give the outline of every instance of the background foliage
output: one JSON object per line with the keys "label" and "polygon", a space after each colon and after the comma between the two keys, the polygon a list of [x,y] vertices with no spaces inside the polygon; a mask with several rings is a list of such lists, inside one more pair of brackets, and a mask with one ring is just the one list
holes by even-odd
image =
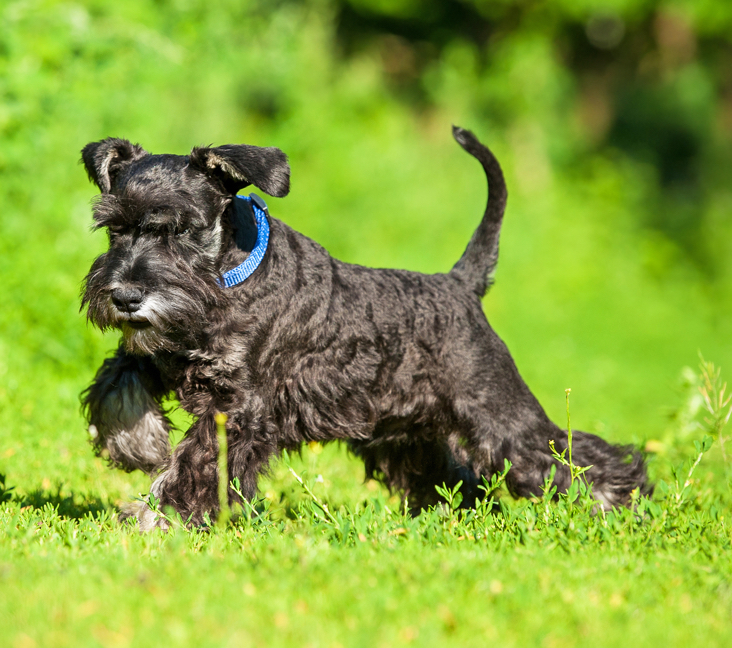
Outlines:
{"label": "background foliage", "polygon": [[[116,504],[148,488],[142,476],[113,474],[90,455],[77,398],[116,341],[87,327],[77,309],[80,280],[106,242],[103,233],[90,233],[89,201],[95,192],[77,163],[82,145],[110,135],[129,138],[153,152],[185,153],[195,144],[240,142],[279,146],[290,156],[294,179],[290,197],[269,201],[273,213],[349,262],[433,272],[451,268],[478,222],[486,196],[482,171],[448,136],[451,122],[470,128],[495,150],[506,171],[510,195],[496,284],[484,302],[490,322],[508,344],[523,375],[555,421],[563,421],[565,387],[572,387],[574,425],[616,441],[648,444],[654,478],[670,478],[670,466],[691,454],[700,402],[693,371],[699,350],[726,368],[731,366],[732,226],[732,5],[714,0],[220,0],[133,0],[128,2],[7,0],[0,8],[0,472],[5,473],[6,528],[31,538],[39,525],[62,525],[57,535],[27,543],[0,542],[3,615],[11,624],[13,602],[29,593],[56,602],[56,644],[35,628],[50,620],[32,603],[11,627],[16,645],[59,645],[93,627],[87,641],[108,645],[141,639],[122,630],[142,613],[169,615],[168,636],[194,637],[189,620],[175,611],[182,599],[164,599],[180,570],[189,589],[209,577],[208,589],[233,573],[237,594],[248,584],[290,608],[302,599],[279,590],[292,582],[282,571],[314,559],[305,579],[318,602],[301,607],[302,619],[320,619],[322,644],[349,643],[349,617],[327,615],[346,573],[368,560],[384,565],[430,564],[435,571],[384,578],[369,598],[394,630],[369,635],[363,611],[351,611],[362,634],[390,645],[414,639],[439,616],[435,638],[459,626],[472,636],[573,645],[583,626],[596,643],[616,641],[602,630],[619,621],[618,643],[639,609],[695,611],[694,600],[707,605],[707,643],[722,635],[730,599],[715,561],[730,538],[720,519],[715,547],[694,563],[695,538],[677,555],[665,545],[636,564],[619,547],[579,559],[576,578],[572,559],[534,548],[516,558],[488,549],[431,553],[429,546],[381,553],[323,554],[317,530],[289,530],[281,544],[251,541],[266,568],[259,576],[240,546],[209,549],[236,562],[197,560],[197,547],[176,543],[163,558],[153,543],[105,525]],[[327,449],[316,467],[338,505],[386,495],[360,486],[360,467],[340,451]],[[716,445],[699,468],[699,508],[729,511],[728,471]],[[485,595],[487,621],[458,615],[440,597],[441,574],[476,587],[454,585],[457,603]],[[139,597],[110,594],[125,618],[105,622],[106,597],[128,567],[141,575]],[[263,489],[292,508],[299,492],[281,469]],[[81,558],[72,550],[85,514],[99,537]],[[277,611],[265,603],[277,641],[304,641],[277,624]],[[629,578],[637,567],[641,585],[623,591],[614,579],[614,565]],[[562,573],[578,588],[583,605],[551,582]],[[649,624],[648,644],[669,630],[664,619]],[[521,617],[536,634],[515,634],[510,619]],[[85,587],[92,602],[87,608],[68,608]],[[531,589],[534,574],[545,564],[547,585]],[[547,615],[521,616],[524,606],[539,606]],[[595,592],[601,613],[587,604],[587,588]],[[493,580],[513,598],[490,591]],[[569,609],[577,626],[561,625]],[[416,588],[428,593],[407,603]],[[57,577],[72,564],[73,577]],[[655,604],[644,608],[647,588]]]}

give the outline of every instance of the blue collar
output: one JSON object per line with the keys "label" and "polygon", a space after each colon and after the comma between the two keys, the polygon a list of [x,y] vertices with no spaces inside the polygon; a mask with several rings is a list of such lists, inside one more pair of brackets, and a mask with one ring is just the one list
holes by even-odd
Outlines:
{"label": "blue collar", "polygon": [[248,196],[236,196],[236,198],[246,201],[252,208],[256,217],[257,235],[256,243],[250,254],[242,264],[226,272],[222,276],[223,281],[219,281],[219,284],[226,288],[232,287],[244,281],[254,273],[261,263],[267,250],[270,230],[267,215],[267,205],[261,197],[253,193]]}

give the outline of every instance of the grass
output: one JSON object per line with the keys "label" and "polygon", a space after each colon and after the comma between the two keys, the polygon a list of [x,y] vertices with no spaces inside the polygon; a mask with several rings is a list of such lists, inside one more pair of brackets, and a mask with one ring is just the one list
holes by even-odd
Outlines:
{"label": "grass", "polygon": [[[566,496],[547,486],[541,498],[514,501],[502,492],[503,473],[485,485],[490,496],[473,508],[461,508],[458,490],[440,489],[448,503],[410,518],[401,502],[373,482],[357,484],[355,463],[339,446],[306,445],[300,457],[284,456],[263,485],[261,497],[227,521],[203,531],[172,523],[170,531],[140,535],[132,525],[118,524],[113,506],[103,498],[77,496],[61,486],[56,494],[15,492],[5,479],[0,490],[0,625],[10,646],[154,646],[173,641],[176,645],[359,646],[435,645],[476,646],[495,641],[508,646],[621,646],[633,635],[634,645],[728,645],[732,638],[732,581],[729,467],[709,435],[694,443],[695,452],[678,466],[655,466],[656,473],[665,473],[652,500],[636,496],[630,509],[599,512],[585,482],[578,478]],[[728,417],[729,400],[717,399],[699,432],[723,433],[717,422]],[[704,362],[700,378],[704,394],[725,393],[718,369]]]}

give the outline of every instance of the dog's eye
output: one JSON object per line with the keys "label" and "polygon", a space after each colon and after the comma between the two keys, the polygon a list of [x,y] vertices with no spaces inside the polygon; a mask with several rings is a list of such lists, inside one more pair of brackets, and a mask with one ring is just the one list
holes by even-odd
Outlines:
{"label": "dog's eye", "polygon": [[174,233],[176,237],[180,237],[185,235],[189,233],[191,229],[187,228],[183,230],[176,230]]}

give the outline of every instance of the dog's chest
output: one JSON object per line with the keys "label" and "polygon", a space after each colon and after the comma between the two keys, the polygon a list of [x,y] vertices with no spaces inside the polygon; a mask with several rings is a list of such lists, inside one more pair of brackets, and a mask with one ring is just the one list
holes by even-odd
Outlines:
{"label": "dog's chest", "polygon": [[233,353],[217,354],[202,350],[196,350],[173,354],[157,354],[153,359],[160,372],[166,388],[175,393],[182,407],[187,411],[195,415],[200,416],[212,410],[228,411],[238,399],[237,394],[251,387],[247,372],[239,354]]}

